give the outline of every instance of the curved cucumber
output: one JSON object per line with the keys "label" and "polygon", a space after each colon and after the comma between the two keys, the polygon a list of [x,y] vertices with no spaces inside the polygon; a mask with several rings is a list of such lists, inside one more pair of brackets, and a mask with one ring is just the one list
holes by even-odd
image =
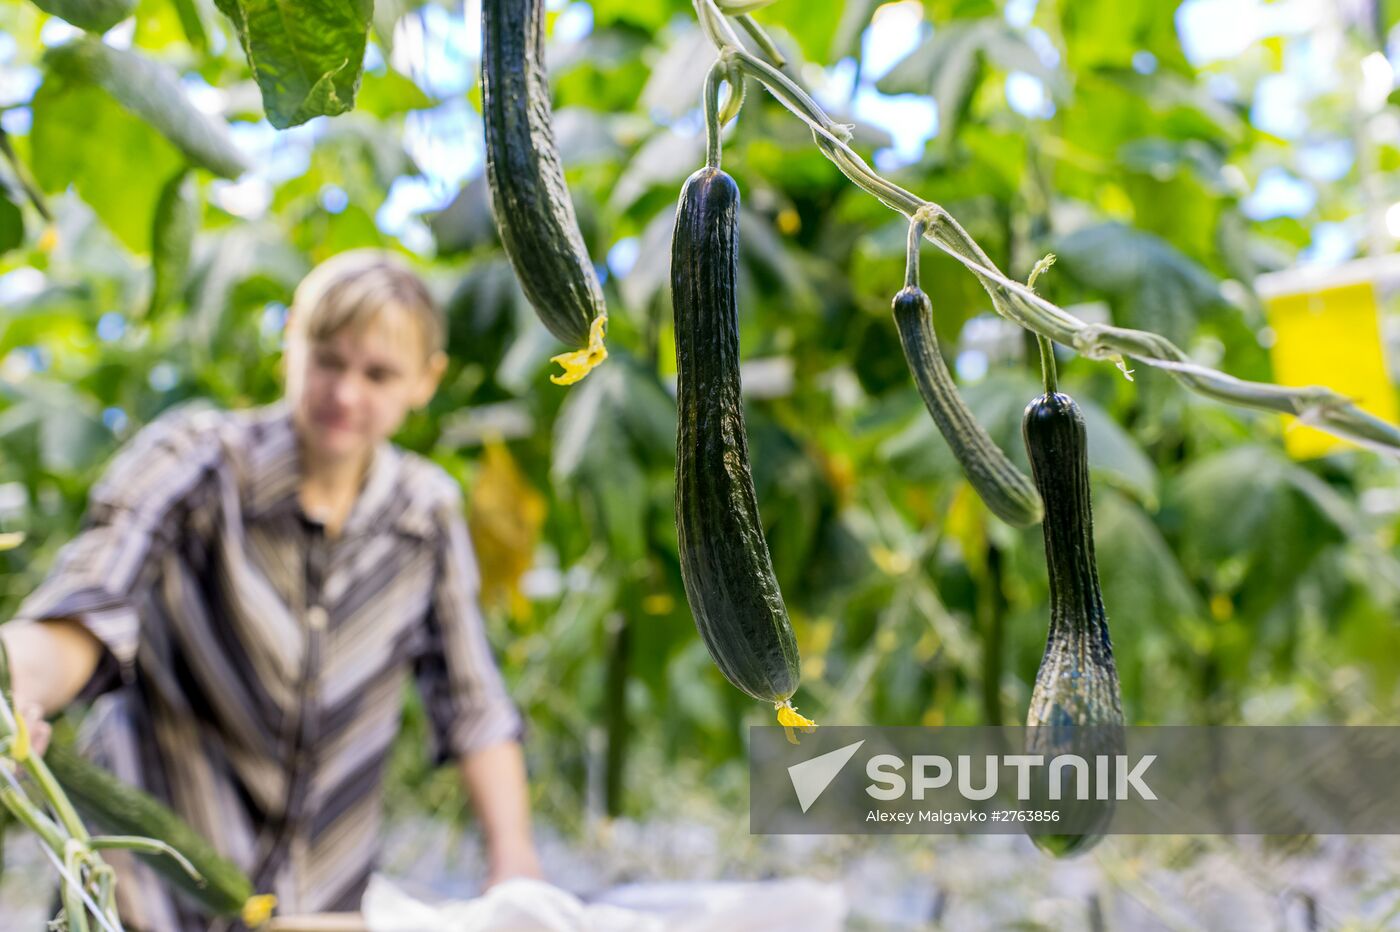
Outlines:
{"label": "curved cucumber", "polygon": [[932,322],[930,300],[918,287],[904,287],[893,299],[893,313],[906,359],[925,404],[972,486],[994,514],[1012,526],[1029,526],[1042,519],[1042,502],[1031,480],[1015,467],[976,420],[961,397],[941,355]]}

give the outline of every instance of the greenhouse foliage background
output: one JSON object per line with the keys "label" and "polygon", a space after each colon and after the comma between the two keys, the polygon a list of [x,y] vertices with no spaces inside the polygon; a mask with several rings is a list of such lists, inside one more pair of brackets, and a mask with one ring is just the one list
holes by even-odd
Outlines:
{"label": "greenhouse foliage background", "polygon": [[[280,330],[294,284],[313,263],[344,249],[377,245],[413,254],[450,311],[452,364],[440,393],[399,439],[445,466],[468,489],[494,643],[531,727],[528,751],[538,817],[567,834],[604,812],[646,820],[685,804],[740,820],[746,811],[744,728],[772,714],[729,687],[709,661],[684,605],[672,509],[675,416],[667,266],[677,190],[704,157],[699,88],[712,57],[686,0],[602,0],[551,4],[551,69],[559,140],[587,243],[606,279],[611,359],[571,390],[548,383],[553,342],[530,312],[496,240],[484,192],[476,4],[379,0],[354,111],[274,130],[230,24],[208,0],[146,0],[104,40],[172,67],[195,108],[224,120],[253,169],[234,181],[193,173],[202,205],[190,274],[152,301],[150,232],[162,189],[184,169],[179,149],[90,81],[43,54],[80,33],[25,2],[0,6],[0,127],[48,199],[51,227],[27,203],[11,164],[0,165],[0,531],[24,531],[27,542],[0,557],[0,617],[8,617],[79,523],[87,489],[123,440],[170,405],[197,397],[236,407],[277,398]],[[1383,210],[1400,196],[1400,111],[1393,101],[1392,3],[1035,0],[782,0],[757,14],[832,115],[856,124],[855,146],[899,184],[943,204],[1014,277],[1051,251],[1059,261],[1036,288],[1080,316],[1164,332],[1204,363],[1245,378],[1270,380],[1269,327],[1250,283],[1264,271],[1395,247]],[[1046,583],[1040,529],[1014,530],[993,519],[965,483],[911,384],[888,309],[903,273],[906,222],[842,179],[797,121],[754,85],[724,155],[743,192],[741,310],[753,462],[762,514],[805,664],[800,709],[829,723],[1014,723],[1022,720],[1046,634]],[[1193,398],[1160,374],[1061,356],[1061,378],[1088,417],[1100,568],[1130,723],[1392,722],[1400,695],[1400,509],[1395,461],[1350,449],[1304,463],[1283,454],[1283,421]],[[1023,467],[1019,414],[1039,386],[1034,344],[992,314],[984,291],[960,266],[926,248],[923,282],[971,407]],[[451,773],[428,771],[412,695],[390,797],[397,810],[466,817]]]}

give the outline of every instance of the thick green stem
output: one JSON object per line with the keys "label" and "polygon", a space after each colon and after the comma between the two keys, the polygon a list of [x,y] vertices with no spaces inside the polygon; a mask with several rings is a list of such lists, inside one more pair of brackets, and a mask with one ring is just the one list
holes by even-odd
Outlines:
{"label": "thick green stem", "polygon": [[[1191,391],[1229,404],[1294,415],[1311,425],[1390,455],[1400,455],[1400,428],[1363,411],[1341,394],[1321,386],[1291,387],[1242,380],[1195,363],[1169,340],[1152,332],[1086,323],[1041,297],[1024,284],[1006,277],[958,222],[938,205],[928,202],[880,177],[849,147],[850,129],[835,123],[807,93],[786,75],[724,38],[716,28],[705,30],[722,55],[732,55],[744,72],[760,81],[774,97],[811,127],[818,146],[851,181],[892,209],[912,218],[919,213],[927,218],[925,237],[968,268],[979,279],[998,313],[1040,336],[1067,345],[1088,358],[1105,360],[1125,355],[1166,372]],[[703,18],[722,18],[715,0],[694,0]]]}

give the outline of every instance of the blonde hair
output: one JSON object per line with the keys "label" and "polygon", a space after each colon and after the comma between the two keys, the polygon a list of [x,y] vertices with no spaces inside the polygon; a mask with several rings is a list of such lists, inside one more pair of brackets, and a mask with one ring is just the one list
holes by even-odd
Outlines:
{"label": "blonde hair", "polygon": [[374,249],[357,249],[338,254],[320,263],[304,278],[295,291],[290,319],[291,326],[314,341],[330,338],[348,327],[360,327],[388,307],[399,307],[419,323],[427,356],[444,349],[446,336],[446,317],[420,277],[395,253]]}

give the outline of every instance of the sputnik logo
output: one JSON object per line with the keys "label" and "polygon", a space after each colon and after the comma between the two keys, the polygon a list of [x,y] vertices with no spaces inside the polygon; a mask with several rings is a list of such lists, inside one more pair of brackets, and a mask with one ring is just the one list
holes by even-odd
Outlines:
{"label": "sputnik logo", "polygon": [[803,813],[807,812],[864,743],[862,740],[789,767],[788,772]]}

